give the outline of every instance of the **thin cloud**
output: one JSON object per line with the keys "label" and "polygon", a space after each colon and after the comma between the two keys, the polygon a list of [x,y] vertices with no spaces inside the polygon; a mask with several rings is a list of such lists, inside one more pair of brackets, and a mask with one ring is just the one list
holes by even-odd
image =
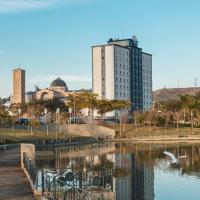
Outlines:
{"label": "thin cloud", "polygon": [[70,82],[85,83],[91,83],[91,79],[88,77],[83,76],[79,75],[47,75],[45,76],[38,76],[29,78],[28,81],[30,83],[36,83],[34,82],[41,83],[49,83],[50,85],[50,82],[59,77],[65,81],[66,83]]}
{"label": "thin cloud", "polygon": [[33,10],[44,9],[58,5],[77,3],[83,3],[89,1],[87,0],[0,0],[0,14],[18,12],[28,11]]}

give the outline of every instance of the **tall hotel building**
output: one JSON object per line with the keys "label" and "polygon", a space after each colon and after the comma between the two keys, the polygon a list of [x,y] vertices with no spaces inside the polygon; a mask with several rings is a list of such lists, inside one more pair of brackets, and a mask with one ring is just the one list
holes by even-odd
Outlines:
{"label": "tall hotel building", "polygon": [[13,72],[13,90],[12,103],[15,104],[20,104],[25,103],[25,70],[24,70],[20,68],[16,69],[14,69]]}
{"label": "tall hotel building", "polygon": [[135,36],[131,39],[125,39],[121,40],[117,39],[110,39],[106,45],[92,46],[92,54],[93,84],[93,92],[99,95],[99,99],[109,99],[130,100],[132,103],[132,111],[136,110],[140,110],[144,111],[152,109],[152,55],[142,52],[142,49],[138,47],[138,42]]}

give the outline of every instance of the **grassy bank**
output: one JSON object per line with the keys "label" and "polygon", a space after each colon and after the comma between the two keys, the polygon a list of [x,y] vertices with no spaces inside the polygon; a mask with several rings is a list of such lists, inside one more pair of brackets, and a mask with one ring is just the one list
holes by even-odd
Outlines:
{"label": "grassy bank", "polygon": [[[120,126],[121,125],[118,124],[114,125],[105,125],[103,126],[111,128],[117,131],[117,137],[126,138],[144,137],[148,136],[156,138],[163,137],[185,137],[193,135],[194,136],[199,136],[200,138],[200,128],[194,128],[192,133],[192,131],[191,127],[179,127],[178,132],[176,127],[169,127],[166,129],[163,127],[152,127],[154,126],[149,127],[148,125],[140,125],[136,126],[132,124],[128,124],[124,125],[121,126],[121,132],[120,130]],[[30,130],[26,130],[14,129],[14,131],[11,130],[13,129],[6,129],[0,128],[0,144],[5,144],[3,143],[9,144],[14,143],[31,142],[35,143],[45,141],[49,141],[56,140],[56,133],[54,132],[49,132],[48,137],[46,131],[41,131],[35,130],[31,132]],[[77,136],[67,133],[59,133],[58,131],[57,138],[58,140],[65,139],[73,138]]]}
{"label": "grassy bank", "polygon": [[184,137],[189,135],[193,135],[200,136],[200,128],[194,128],[193,131],[193,133],[191,127],[179,127],[177,132],[177,128],[175,127],[168,127],[166,130],[165,127],[156,127],[152,126],[150,127],[147,125],[139,125],[135,126],[134,124],[127,124],[124,126],[123,124],[121,127],[121,132],[120,129],[120,125],[118,124],[114,125],[103,125],[105,126],[113,129],[117,131],[117,135],[122,137],[133,138],[131,137],[154,136],[175,136]]}
{"label": "grassy bank", "polygon": [[[13,143],[32,142],[36,142],[46,140],[50,141],[51,140],[56,140],[56,133],[54,132],[49,132],[47,137],[47,132],[41,131],[37,131],[35,130],[31,132],[30,130],[22,130],[16,129],[13,131],[10,129],[0,129],[0,144],[4,144],[4,143],[8,144]],[[69,134],[59,133],[57,135],[57,139],[66,139],[73,138],[74,136]]]}

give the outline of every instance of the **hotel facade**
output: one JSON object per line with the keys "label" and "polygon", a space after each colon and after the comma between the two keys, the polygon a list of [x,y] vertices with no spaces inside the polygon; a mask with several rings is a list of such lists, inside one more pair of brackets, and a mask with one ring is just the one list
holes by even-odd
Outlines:
{"label": "hotel facade", "polygon": [[131,109],[133,111],[139,110],[144,111],[151,110],[152,106],[152,55],[143,52],[141,48],[138,47],[138,42],[135,36],[131,39],[122,39],[124,40],[116,39],[110,39],[107,44],[103,45],[93,46],[92,49],[92,62],[93,78],[92,82],[93,86],[93,92],[99,95],[99,99],[107,99],[130,100],[132,104]]}

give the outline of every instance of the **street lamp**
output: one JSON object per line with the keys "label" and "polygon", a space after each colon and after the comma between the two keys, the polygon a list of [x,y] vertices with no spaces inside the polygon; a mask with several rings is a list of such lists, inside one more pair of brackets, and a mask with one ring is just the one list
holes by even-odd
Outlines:
{"label": "street lamp", "polygon": [[69,122],[71,125],[71,120],[72,108],[69,108],[69,112],[70,116]]}
{"label": "street lamp", "polygon": [[59,122],[59,121],[60,107],[59,109],[58,107],[56,110],[56,139],[57,141],[58,135],[57,126]]}
{"label": "street lamp", "polygon": [[21,113],[21,108],[18,108],[17,113],[18,111],[18,117],[20,117]]}
{"label": "street lamp", "polygon": [[73,118],[74,116],[74,123],[76,124],[75,109],[76,109],[75,100],[75,92],[73,91],[74,96],[73,94],[74,98],[74,102],[73,103],[74,109],[73,107],[74,114]]}
{"label": "street lamp", "polygon": [[48,122],[47,117],[48,111],[45,107],[44,111],[45,117],[46,127],[47,133],[46,131],[47,134],[47,138],[49,134],[48,127]]}

